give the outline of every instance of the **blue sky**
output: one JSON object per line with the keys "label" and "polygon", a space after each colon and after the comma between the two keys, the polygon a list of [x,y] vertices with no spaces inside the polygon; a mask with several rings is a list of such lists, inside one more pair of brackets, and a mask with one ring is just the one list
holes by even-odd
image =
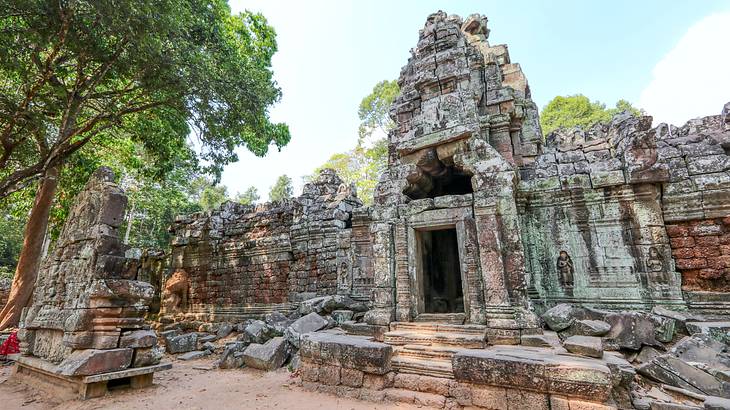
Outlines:
{"label": "blue sky", "polygon": [[295,181],[295,195],[300,193],[301,179],[333,154],[351,149],[357,141],[357,106],[379,80],[396,78],[414,46],[427,15],[440,9],[463,16],[473,13],[488,15],[491,44],[508,44],[512,61],[520,63],[528,78],[534,99],[541,109],[553,96],[581,93],[611,105],[620,98],[627,99],[658,119],[680,125],[692,117],[719,113],[723,103],[730,101],[730,54],[725,47],[730,34],[730,0],[682,1],[523,1],[325,1],[239,0],[230,2],[234,13],[246,9],[262,12],[277,31],[279,50],[273,61],[274,76],[283,92],[283,99],[270,111],[273,120],[289,124],[292,135],[291,143],[279,152],[274,149],[264,158],[257,158],[243,149],[239,150],[240,162],[227,166],[222,180],[231,195],[256,185],[263,201],[278,175],[287,174]]}

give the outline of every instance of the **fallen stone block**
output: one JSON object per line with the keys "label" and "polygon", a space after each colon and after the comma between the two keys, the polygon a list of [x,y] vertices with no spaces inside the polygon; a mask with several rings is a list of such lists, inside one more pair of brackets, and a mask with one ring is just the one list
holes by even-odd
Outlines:
{"label": "fallen stone block", "polygon": [[698,394],[721,396],[721,397],[730,396],[730,383],[724,382],[704,371],[670,354],[666,354],[655,358],[650,362],[642,365],[637,368],[638,373],[655,381],[673,386],[682,388]]}
{"label": "fallen stone block", "polygon": [[534,347],[553,347],[548,336],[544,335],[525,335],[521,337],[521,343],[523,346]]}
{"label": "fallen stone block", "polygon": [[133,352],[132,348],[118,348],[120,349],[100,350],[90,349],[74,351],[58,365],[57,373],[68,376],[85,376],[111,372],[127,369],[131,365]]}
{"label": "fallen stone block", "polygon": [[285,337],[290,343],[296,347],[299,347],[301,334],[302,335],[323,329],[328,325],[328,321],[324,318],[316,313],[310,313],[293,322],[285,331]]}
{"label": "fallen stone block", "polygon": [[185,353],[181,355],[177,356],[177,359],[185,361],[192,360],[200,359],[201,358],[207,356],[211,354],[211,352],[207,350],[203,350],[199,351],[193,351]]}
{"label": "fallen stone block", "polygon": [[189,352],[195,350],[197,346],[198,333],[188,333],[180,335],[171,337],[166,339],[167,351],[172,354]]}
{"label": "fallen stone block", "polygon": [[154,347],[144,348],[140,348],[134,349],[133,359],[132,363],[132,367],[144,367],[159,364],[164,354],[164,347],[155,346]]}
{"label": "fallen stone block", "polygon": [[603,336],[611,330],[611,325],[601,320],[592,320],[587,319],[583,320],[576,320],[568,329],[573,335],[584,336]]}
{"label": "fallen stone block", "polygon": [[252,344],[247,347],[243,353],[243,359],[246,366],[264,370],[273,370],[281,367],[287,359],[289,353],[286,340],[282,337],[277,337],[268,341],[264,344]]}
{"label": "fallen stone block", "polygon": [[542,318],[550,329],[558,332],[568,328],[572,324],[575,319],[573,315],[573,306],[569,304],[560,304],[545,312],[542,316]]}
{"label": "fallen stone block", "polygon": [[672,310],[664,307],[658,306],[652,307],[652,313],[656,315],[669,318],[675,320],[676,331],[682,334],[690,335],[689,334],[686,327],[686,323],[689,321],[694,321],[698,318],[688,312],[684,312]]}
{"label": "fallen stone block", "polygon": [[155,346],[157,343],[157,337],[154,331],[150,330],[137,330],[133,331],[129,331],[122,333],[119,342],[119,347],[124,348],[143,348]]}
{"label": "fallen stone block", "polygon": [[232,324],[228,323],[222,323],[219,327],[216,333],[216,337],[219,339],[223,338],[227,336],[231,333],[233,332],[234,328]]}
{"label": "fallen stone block", "polygon": [[281,336],[285,332],[286,328],[292,324],[294,320],[291,320],[279,312],[274,312],[269,313],[265,317],[264,322],[275,330],[277,336]]}
{"label": "fallen stone block", "polygon": [[571,336],[563,342],[563,345],[568,352],[584,356],[598,358],[603,358],[603,353],[602,342],[600,338],[592,336]]}
{"label": "fallen stone block", "polygon": [[336,323],[337,325],[341,325],[347,321],[351,321],[354,315],[354,312],[350,310],[336,310],[331,313],[332,320],[333,319]]}
{"label": "fallen stone block", "polygon": [[643,345],[653,346],[661,348],[663,347],[656,339],[655,331],[656,327],[649,315],[643,312],[617,312],[607,314],[604,320],[611,325],[611,329],[604,337],[605,345],[611,346],[615,348],[621,348],[635,350],[639,350]]}
{"label": "fallen stone block", "polygon": [[276,336],[276,332],[274,329],[264,322],[259,320],[254,320],[244,329],[243,333],[239,336],[239,340],[250,343],[262,344]]}
{"label": "fallen stone block", "polygon": [[686,325],[688,332],[691,335],[699,333],[708,335],[714,339],[726,344],[730,345],[730,321],[716,321],[714,322],[687,322]]}
{"label": "fallen stone block", "polygon": [[238,368],[244,366],[243,353],[248,345],[249,344],[242,342],[233,342],[227,344],[224,349],[219,360],[219,367],[223,369]]}
{"label": "fallen stone block", "polygon": [[703,405],[705,410],[730,410],[730,399],[713,396],[708,396],[704,401]]}

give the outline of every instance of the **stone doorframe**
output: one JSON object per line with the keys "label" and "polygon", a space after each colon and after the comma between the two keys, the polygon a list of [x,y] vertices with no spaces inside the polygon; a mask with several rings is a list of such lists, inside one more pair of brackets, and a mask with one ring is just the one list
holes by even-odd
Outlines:
{"label": "stone doorframe", "polygon": [[481,324],[485,323],[483,289],[478,263],[478,244],[472,207],[459,207],[455,208],[428,210],[406,218],[401,223],[401,230],[406,235],[396,235],[396,242],[400,239],[404,239],[407,250],[407,258],[399,258],[396,262],[396,301],[396,317],[398,321],[413,321],[420,313],[424,313],[423,287],[421,283],[422,277],[422,263],[418,232],[445,229],[456,229],[463,298],[464,304],[465,323]]}

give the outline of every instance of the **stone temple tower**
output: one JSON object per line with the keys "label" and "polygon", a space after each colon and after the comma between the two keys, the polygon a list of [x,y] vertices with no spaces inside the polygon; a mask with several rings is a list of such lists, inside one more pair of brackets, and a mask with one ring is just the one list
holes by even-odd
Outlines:
{"label": "stone temple tower", "polygon": [[371,325],[386,325],[392,322],[445,322],[456,324],[486,325],[488,337],[492,343],[516,341],[523,332],[534,332],[538,326],[535,316],[529,312],[524,252],[520,232],[516,201],[519,167],[534,160],[541,150],[542,138],[536,106],[531,99],[528,83],[519,65],[511,63],[506,44],[491,46],[488,42],[487,17],[474,14],[465,19],[437,12],[429,16],[410,59],[401,72],[399,82],[401,93],[392,106],[391,115],[397,126],[389,136],[389,163],[376,188],[371,230],[374,240],[374,264],[375,286],[372,297],[373,309],[366,318]]}

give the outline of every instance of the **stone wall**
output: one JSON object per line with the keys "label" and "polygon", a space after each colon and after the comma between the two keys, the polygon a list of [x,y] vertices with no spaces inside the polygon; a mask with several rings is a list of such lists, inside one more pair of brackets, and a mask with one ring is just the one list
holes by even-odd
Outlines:
{"label": "stone wall", "polygon": [[[352,187],[345,185],[333,170],[325,170],[313,181],[305,185],[302,195],[297,198],[254,206],[247,206],[231,202],[224,203],[218,210],[179,217],[173,225],[171,273],[185,272],[188,289],[185,305],[163,307],[163,314],[186,316],[190,319],[206,321],[236,321],[243,317],[259,316],[273,310],[288,311],[298,302],[311,297],[339,293],[362,297],[369,296],[367,264],[372,251],[369,246],[368,219],[367,211],[353,219],[354,208],[362,206]],[[354,226],[357,240],[351,240]]]}
{"label": "stone wall", "polygon": [[666,225],[672,247],[672,254],[676,262],[676,267],[682,274],[682,289],[690,291],[703,291],[730,292],[730,217],[684,222]]}

